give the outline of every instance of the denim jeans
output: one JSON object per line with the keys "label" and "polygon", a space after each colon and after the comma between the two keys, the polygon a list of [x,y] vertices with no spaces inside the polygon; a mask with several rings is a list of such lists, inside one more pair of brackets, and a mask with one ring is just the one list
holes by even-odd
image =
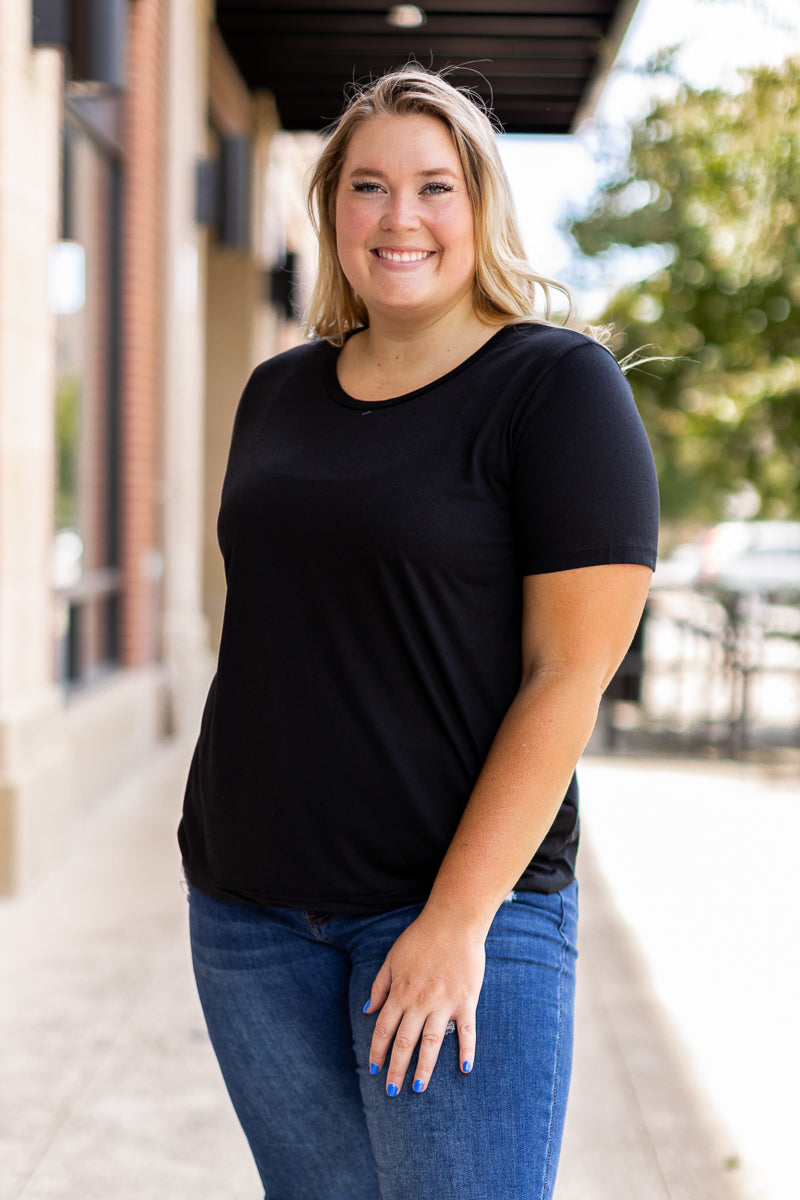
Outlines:
{"label": "denim jeans", "polygon": [[360,917],[276,908],[264,909],[212,899],[190,887],[190,923],[195,976],[210,1036],[230,1095],[253,1154],[269,1200],[547,1200],[553,1193],[571,1070],[577,904],[576,884],[555,895],[514,892],[499,909],[486,942],[487,966],[477,1014],[477,1049],[471,1074],[459,1069],[457,1033],[448,1032],[427,1091],[412,1092],[414,1062],[396,1099],[387,1097],[384,1075],[369,1075],[369,1054],[374,1018],[361,1012],[375,976],[395,939],[418,915],[421,905]]}

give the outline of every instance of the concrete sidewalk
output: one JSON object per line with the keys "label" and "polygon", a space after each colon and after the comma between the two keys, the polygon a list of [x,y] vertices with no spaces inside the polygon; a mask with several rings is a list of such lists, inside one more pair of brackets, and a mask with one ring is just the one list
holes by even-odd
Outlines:
{"label": "concrete sidewalk", "polygon": [[[205,1033],[191,978],[175,831],[188,750],[174,745],[166,747],[92,816],[57,872],[28,896],[0,901],[0,1200],[255,1200],[262,1192],[228,1102]],[[791,1191],[762,1191],[757,1170],[730,1164],[741,1157],[741,1147],[716,1119],[716,1098],[689,1073],[686,1031],[654,996],[655,970],[637,945],[634,925],[622,921],[598,863],[598,847],[610,844],[612,862],[625,848],[617,810],[636,799],[645,809],[666,769],[659,762],[591,759],[584,766],[587,838],[581,854],[582,918],[580,981],[575,1077],[557,1200],[788,1200]],[[708,796],[713,771],[686,770],[682,798]],[[663,821],[664,808],[656,804],[650,825]]]}
{"label": "concrete sidewalk", "polygon": [[[736,1164],[729,1177],[748,1200],[798,1200],[800,1172],[797,1161],[798,1085],[800,1078],[800,891],[797,886],[796,856],[800,838],[800,776],[796,759],[765,765],[707,761],[587,758],[581,767],[585,846],[602,866],[603,888],[615,945],[628,945],[636,971],[633,983],[645,1007],[650,997],[652,1045],[672,1056],[695,1113],[712,1114],[723,1135],[712,1140],[715,1155]],[[592,929],[594,898],[589,912],[584,904],[583,957],[598,968],[599,988],[615,988],[616,971],[609,972]],[[618,1031],[627,1063],[641,1060],[624,1016]],[[684,1194],[704,1200],[708,1193],[698,1187]],[[584,855],[583,872],[591,869],[591,855]],[[647,1102],[648,1120],[658,1117]],[[695,1118],[688,1107],[685,1118],[690,1125]]]}

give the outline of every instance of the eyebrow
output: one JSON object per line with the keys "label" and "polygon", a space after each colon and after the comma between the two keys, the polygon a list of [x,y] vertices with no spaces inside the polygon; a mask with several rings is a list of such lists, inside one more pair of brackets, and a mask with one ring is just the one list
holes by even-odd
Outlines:
{"label": "eyebrow", "polygon": [[[418,177],[428,178],[436,176],[448,175],[454,178],[458,178],[458,173],[448,167],[439,167],[441,168],[427,169],[416,173]],[[358,166],[349,171],[349,177],[360,175],[370,175],[384,179],[386,176],[384,172],[377,168],[365,166],[365,167]]]}

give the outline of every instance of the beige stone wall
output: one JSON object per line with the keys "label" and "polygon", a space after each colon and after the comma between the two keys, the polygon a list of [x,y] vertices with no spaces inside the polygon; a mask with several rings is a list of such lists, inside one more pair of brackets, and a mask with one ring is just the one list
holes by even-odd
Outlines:
{"label": "beige stone wall", "polygon": [[55,327],[46,305],[47,256],[57,236],[61,63],[56,52],[32,50],[30,39],[30,4],[14,0],[0,4],[0,889],[7,891],[54,858],[63,828],[62,811],[69,802],[62,781],[67,750],[59,720],[60,698],[53,685],[54,613],[50,574],[53,509]]}
{"label": "beige stone wall", "polygon": [[163,531],[165,569],[163,642],[170,683],[172,728],[179,733],[195,732],[214,662],[208,646],[208,624],[203,611],[204,497],[207,245],[208,233],[195,221],[195,165],[206,153],[211,4],[206,0],[168,5],[164,220],[165,224],[163,358],[164,421],[161,477],[164,502]]}
{"label": "beige stone wall", "polygon": [[210,48],[210,100],[213,120],[220,134],[250,134],[252,141],[251,249],[235,252],[218,244],[213,234],[209,237],[207,264],[207,306],[205,447],[204,556],[203,582],[204,606],[214,652],[218,647],[225,601],[224,571],[216,538],[216,522],[233,421],[239,397],[253,367],[278,350],[278,327],[264,298],[263,253],[260,242],[265,194],[264,185],[270,142],[279,125],[274,104],[269,96],[250,97],[218,36],[214,36]]}
{"label": "beige stone wall", "polygon": [[209,623],[211,643],[215,651],[218,646],[225,600],[225,584],[223,566],[216,538],[216,525],[221,491],[234,417],[240,394],[254,365],[258,360],[255,350],[253,320],[258,301],[259,276],[251,256],[213,246],[208,257],[207,385],[205,427],[205,496],[203,521],[204,543],[204,609]]}
{"label": "beige stone wall", "polygon": [[[25,696],[30,701],[52,678],[49,650],[50,609],[49,570],[53,496],[55,327],[46,305],[47,264],[50,247],[57,237],[58,205],[60,61],[54,53],[31,51],[28,29],[19,15],[28,6],[11,3],[0,7],[0,467],[0,706]],[[19,636],[25,627],[38,636]]]}

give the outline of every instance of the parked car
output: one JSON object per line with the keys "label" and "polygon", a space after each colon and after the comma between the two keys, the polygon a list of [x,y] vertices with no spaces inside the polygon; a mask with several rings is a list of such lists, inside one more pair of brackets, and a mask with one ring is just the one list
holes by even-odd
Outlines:
{"label": "parked car", "polygon": [[753,593],[800,598],[800,521],[725,521],[713,526],[693,542],[677,547],[673,554],[659,565],[654,582],[657,587],[691,587],[737,593]]}
{"label": "parked car", "polygon": [[800,598],[800,521],[731,521],[716,525],[706,533],[701,542],[700,566],[696,583],[700,587],[712,587],[729,592],[771,594],[797,593]]}
{"label": "parked car", "polygon": [[671,556],[658,565],[654,582],[656,587],[667,588],[689,587],[726,592],[777,595],[800,599],[800,521],[723,521],[709,529],[694,541],[677,547]]}

